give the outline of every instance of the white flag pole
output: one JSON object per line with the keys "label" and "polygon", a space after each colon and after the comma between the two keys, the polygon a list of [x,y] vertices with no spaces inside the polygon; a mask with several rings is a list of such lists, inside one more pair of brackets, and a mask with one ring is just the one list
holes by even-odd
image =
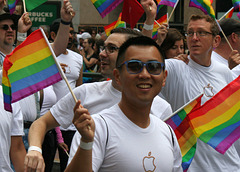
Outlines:
{"label": "white flag pole", "polygon": [[177,110],[169,117],[168,117],[162,121],[166,121],[172,117],[179,112],[188,105],[198,98],[204,94],[202,93],[201,93],[198,95],[190,101],[181,107]]}
{"label": "white flag pole", "polygon": [[46,42],[47,42],[49,48],[52,54],[53,58],[54,59],[58,69],[63,80],[65,80],[66,83],[76,103],[77,101],[77,99],[74,93],[73,92],[71,87],[61,67],[56,58],[56,56],[52,48],[52,47],[49,42],[42,28],[40,28],[41,31],[44,37]]}
{"label": "white flag pole", "polygon": [[219,20],[220,21],[233,9],[235,8],[233,7],[229,9]]}

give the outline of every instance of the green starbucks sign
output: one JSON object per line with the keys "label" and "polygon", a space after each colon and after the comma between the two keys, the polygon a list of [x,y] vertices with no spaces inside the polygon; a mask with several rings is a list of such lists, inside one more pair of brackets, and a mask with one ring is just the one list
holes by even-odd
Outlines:
{"label": "green starbucks sign", "polygon": [[32,28],[33,30],[37,29],[40,25],[50,25],[54,19],[61,17],[60,16],[60,14],[61,2],[57,1],[48,1],[41,5],[29,12],[29,16],[32,22]]}

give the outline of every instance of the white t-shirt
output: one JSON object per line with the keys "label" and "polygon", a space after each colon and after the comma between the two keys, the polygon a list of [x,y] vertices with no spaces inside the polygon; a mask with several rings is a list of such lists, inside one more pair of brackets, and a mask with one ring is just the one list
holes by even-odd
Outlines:
{"label": "white t-shirt", "polygon": [[[115,89],[112,85],[112,81],[104,81],[102,82],[86,83],[74,89],[73,91],[77,99],[80,100],[83,107],[87,108],[90,114],[95,114],[116,104],[120,102],[121,96],[121,92]],[[57,121],[62,127],[67,128],[71,123],[72,125],[73,114],[73,109],[76,103],[73,98],[70,92],[69,94],[64,97],[57,102],[50,110],[52,114]],[[151,109],[151,113],[160,118],[161,118],[162,114],[171,115],[172,111],[170,105],[164,100],[158,96],[157,95],[154,99]]]}
{"label": "white t-shirt", "polygon": [[[181,152],[175,136],[168,126],[158,118],[150,114],[150,125],[146,128],[141,128],[127,118],[120,109],[118,105],[114,105],[114,106],[101,112],[102,113],[93,115],[96,127],[95,136],[93,147],[93,171],[116,172],[122,171],[126,172],[155,171],[167,172],[174,171],[182,171],[181,162]],[[71,161],[80,144],[80,134],[77,132],[74,137],[71,148],[69,162]]]}
{"label": "white t-shirt", "polygon": [[[168,102],[171,104],[174,111],[185,104],[191,100],[199,94],[203,92],[203,88],[209,84],[214,88],[212,89],[206,89],[205,91],[207,95],[211,95],[211,91],[215,94],[232,81],[232,75],[229,68],[214,60],[211,61],[211,64],[208,68],[195,63],[191,58],[188,65],[181,61],[173,59],[168,59],[170,60],[166,60],[166,69],[168,72],[168,76],[166,82],[166,86],[163,88],[161,93],[166,97]],[[220,154],[210,146],[198,139],[196,152],[193,160],[188,170],[190,172],[219,172],[240,171],[240,158],[235,147],[231,146],[224,155]],[[203,96],[202,100],[202,104],[206,102],[210,97]]]}
{"label": "white t-shirt", "polygon": [[[228,60],[227,60],[217,53],[213,51],[212,54],[211,58],[214,60],[215,60],[227,66],[228,68]],[[240,74],[240,65],[238,65],[231,70],[231,71],[233,75],[233,78],[236,79]]]}
{"label": "white t-shirt", "polygon": [[[68,53],[66,54],[62,54],[57,57],[57,61],[60,63],[63,63],[69,66],[65,68],[66,70],[65,75],[68,81],[71,88],[74,89],[76,86],[76,82],[78,79],[79,78],[81,69],[83,65],[83,59],[81,55],[71,50],[67,49]],[[70,91],[65,81],[63,80],[61,80],[53,85],[53,88],[57,98],[57,102],[59,100],[70,92]],[[60,129],[63,130],[76,130],[73,124],[66,129],[65,129],[60,126]]]}
{"label": "white t-shirt", "polygon": [[13,113],[8,112],[4,110],[3,97],[2,90],[2,86],[0,86],[1,91],[0,92],[0,118],[1,119],[0,122],[0,171],[3,172],[10,172],[12,171],[10,163],[10,157],[9,153],[11,144],[11,136],[20,136],[24,135],[23,130],[23,117],[20,108],[19,103],[17,102],[13,104],[12,105]]}

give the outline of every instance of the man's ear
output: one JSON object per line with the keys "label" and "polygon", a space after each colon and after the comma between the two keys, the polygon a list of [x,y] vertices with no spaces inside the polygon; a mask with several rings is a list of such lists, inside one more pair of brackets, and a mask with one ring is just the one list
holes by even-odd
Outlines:
{"label": "man's ear", "polygon": [[113,75],[117,84],[120,86],[121,85],[120,76],[119,70],[115,68],[113,71]]}
{"label": "man's ear", "polygon": [[221,41],[221,38],[218,34],[217,37],[216,35],[214,39],[213,42],[214,40],[213,44],[213,48],[217,48],[219,45]]}
{"label": "man's ear", "polygon": [[53,40],[55,40],[56,36],[55,32],[51,31],[53,32],[50,32],[50,35]]}
{"label": "man's ear", "polygon": [[167,74],[167,70],[162,71],[164,72],[163,76],[163,80],[162,87],[164,87],[166,83]]}

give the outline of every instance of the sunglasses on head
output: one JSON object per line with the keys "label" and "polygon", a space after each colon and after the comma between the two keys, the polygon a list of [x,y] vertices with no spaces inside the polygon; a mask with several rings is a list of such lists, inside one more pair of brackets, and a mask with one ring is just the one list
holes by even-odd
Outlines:
{"label": "sunglasses on head", "polygon": [[124,63],[119,66],[120,67],[125,64],[127,68],[128,73],[132,74],[136,74],[140,73],[143,69],[144,65],[145,66],[148,72],[153,75],[160,75],[161,72],[164,68],[164,63],[159,62],[157,61],[153,61],[143,62],[139,60],[128,60],[130,61],[125,61]]}
{"label": "sunglasses on head", "polygon": [[13,30],[16,30],[17,28],[17,26],[13,24],[11,25],[3,24],[5,25],[0,26],[0,28],[6,31],[10,28],[9,27]]}

